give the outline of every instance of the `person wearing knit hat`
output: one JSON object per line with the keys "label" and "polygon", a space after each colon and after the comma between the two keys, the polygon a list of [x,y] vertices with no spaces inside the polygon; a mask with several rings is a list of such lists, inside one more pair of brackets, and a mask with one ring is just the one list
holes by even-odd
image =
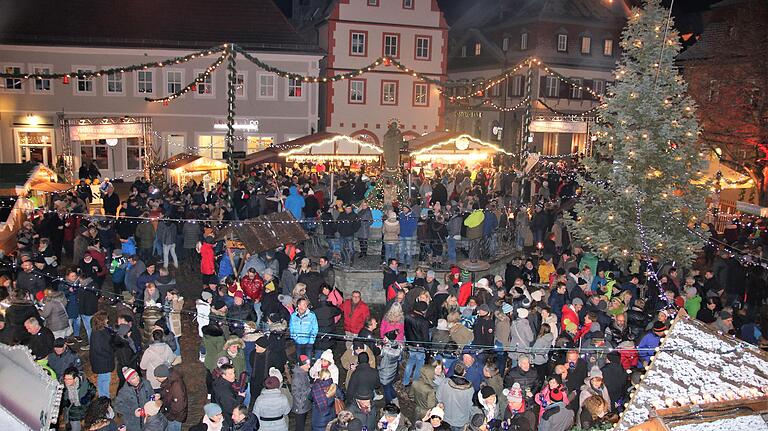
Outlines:
{"label": "person wearing knit hat", "polygon": [[526,309],[521,307],[517,309],[517,314],[520,319],[524,319],[528,318],[529,314],[529,311]]}
{"label": "person wearing knit hat", "polygon": [[142,419],[135,413],[140,409],[144,407],[145,403],[153,399],[154,392],[150,384],[146,379],[141,377],[135,369],[128,367],[123,367],[120,372],[124,378],[126,383],[119,389],[114,399],[113,408],[123,419],[123,422],[129,430],[142,428]]}
{"label": "person wearing knit hat", "polygon": [[477,414],[473,415],[468,426],[464,429],[467,431],[487,431],[487,424],[486,419],[484,414],[480,413],[475,413]]}
{"label": "person wearing knit hat", "polygon": [[489,386],[483,386],[477,394],[477,400],[485,417],[486,422],[499,418],[499,411],[496,394],[493,388]]}
{"label": "person wearing knit hat", "polygon": [[574,414],[573,410],[569,409],[566,404],[568,400],[566,396],[565,389],[561,386],[556,386],[555,388],[548,391],[549,402],[544,401],[542,402],[537,401],[541,406],[539,417],[539,430],[569,430],[574,424]]}
{"label": "person wearing knit hat", "polygon": [[144,422],[142,430],[165,430],[168,425],[168,421],[164,414],[160,412],[162,403],[158,400],[152,400],[145,403],[143,407]]}
{"label": "person wearing knit hat", "polygon": [[579,410],[578,415],[580,416],[582,407],[583,407],[585,401],[592,396],[598,396],[603,398],[608,406],[612,405],[609,393],[603,382],[603,373],[597,366],[593,366],[591,369],[580,390],[579,399]]}
{"label": "person wearing knit hat", "polygon": [[309,370],[309,374],[313,379],[317,379],[321,370],[325,369],[330,372],[333,383],[339,385],[339,369],[335,363],[332,350],[328,349],[321,354],[320,359],[317,360]]}
{"label": "person wearing knit hat", "polygon": [[168,364],[163,363],[159,365],[155,368],[153,373],[155,378],[167,378],[170,374],[170,368]]}
{"label": "person wearing knit hat", "polygon": [[264,384],[264,388],[269,390],[270,389],[278,389],[280,386],[280,381],[277,377],[273,376],[270,376],[265,379]]}
{"label": "person wearing knit hat", "polygon": [[215,426],[209,426],[208,429],[222,429],[221,425],[223,422],[222,408],[218,404],[214,403],[209,403],[203,406],[204,414],[203,423],[209,425],[213,424]]}
{"label": "person wearing knit hat", "polygon": [[510,304],[506,302],[502,303],[501,309],[504,314],[509,314],[513,312],[514,311],[514,307]]}

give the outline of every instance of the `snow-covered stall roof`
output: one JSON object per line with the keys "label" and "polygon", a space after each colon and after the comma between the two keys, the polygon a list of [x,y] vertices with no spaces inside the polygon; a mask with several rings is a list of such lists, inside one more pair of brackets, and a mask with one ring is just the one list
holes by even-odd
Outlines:
{"label": "snow-covered stall roof", "polygon": [[24,346],[10,346],[0,343],[0,401],[0,430],[30,430],[41,431],[48,430],[52,422],[57,419],[63,386],[51,378],[47,372],[38,364],[34,360],[28,348]]}
{"label": "snow-covered stall roof", "polygon": [[[768,394],[768,355],[751,345],[729,336],[721,334],[699,321],[681,314],[673,323],[631,399],[615,429],[619,431],[624,431],[643,423],[649,419],[653,410],[730,400],[761,398]],[[746,429],[739,427],[727,429]]]}
{"label": "snow-covered stall roof", "polygon": [[717,431],[730,430],[753,431],[768,431],[768,426],[761,415],[755,414],[721,419],[709,422],[692,423],[683,425],[670,427],[670,431]]}

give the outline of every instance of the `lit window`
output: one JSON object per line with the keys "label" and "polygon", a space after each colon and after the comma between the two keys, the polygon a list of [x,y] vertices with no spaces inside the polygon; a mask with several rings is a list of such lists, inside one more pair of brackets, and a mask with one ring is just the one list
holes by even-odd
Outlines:
{"label": "lit window", "polygon": [[226,150],[225,135],[200,135],[198,138],[198,155],[215,159],[222,160],[223,158],[223,154]]}
{"label": "lit window", "polygon": [[587,36],[583,36],[581,39],[581,53],[584,54],[590,54],[591,52],[591,38]]}
{"label": "lit window", "polygon": [[[205,95],[209,96],[214,94],[212,75],[208,74],[202,78],[202,81],[198,82],[196,86],[198,95]],[[198,75],[202,72],[197,72]]]}
{"label": "lit window", "polygon": [[547,76],[546,79],[545,97],[559,97],[559,81],[557,77]]}
{"label": "lit window", "polygon": [[366,34],[362,32],[351,32],[351,40],[350,55],[361,56],[366,56]]}
{"label": "lit window", "polygon": [[481,53],[481,44],[480,42],[476,42],[474,46],[474,54],[475,56],[479,56]]}
{"label": "lit window", "polygon": [[275,140],[271,137],[265,136],[247,136],[246,153],[249,154],[261,151],[272,146]]}
{"label": "lit window", "polygon": [[350,104],[365,104],[365,80],[349,80],[349,95],[348,100]]}
{"label": "lit window", "polygon": [[106,93],[114,95],[123,94],[124,90],[123,73],[118,71],[106,75]]}
{"label": "lit window", "polygon": [[303,85],[300,79],[288,78],[288,98],[303,98]]}
{"label": "lit window", "polygon": [[[51,79],[45,78],[36,78],[34,81],[34,92],[39,93],[44,93],[51,92],[52,88],[51,83]],[[51,73],[51,68],[42,66],[33,66],[33,73],[37,75],[43,75]]]}
{"label": "lit window", "polygon": [[[84,76],[78,76],[76,80],[76,93],[89,93],[93,92],[93,78]],[[78,68],[77,71],[78,74],[83,74],[92,72],[92,69]]]}
{"label": "lit window", "polygon": [[183,84],[183,72],[179,70],[172,70],[166,72],[167,90],[168,94],[176,93],[181,91]]}
{"label": "lit window", "polygon": [[429,90],[428,84],[424,83],[414,83],[414,100],[413,102],[414,106],[428,106],[428,88]]}
{"label": "lit window", "polygon": [[153,72],[148,70],[144,71],[137,71],[137,92],[143,94],[149,94],[153,93]]}
{"label": "lit window", "polygon": [[261,74],[263,75],[259,75],[259,98],[275,98],[275,76],[273,75]]}
{"label": "lit window", "polygon": [[558,34],[557,39],[557,51],[560,52],[565,52],[567,51],[568,39],[567,35],[563,34]]}
{"label": "lit window", "polygon": [[527,32],[526,33],[522,33],[520,39],[520,50],[527,50],[528,48],[528,40],[529,36]]}
{"label": "lit window", "polygon": [[127,159],[126,168],[129,170],[143,170],[142,162],[145,156],[145,150],[142,138],[133,137],[131,138],[126,138],[126,145]]}
{"label": "lit window", "polygon": [[[22,84],[22,79],[18,78],[5,78],[5,89],[13,91],[20,91],[23,89]],[[4,66],[4,73],[15,74],[20,74],[22,70],[20,66]]]}
{"label": "lit window", "polygon": [[603,51],[603,55],[608,56],[612,56],[613,54],[613,40],[611,39],[605,39],[604,42]]}
{"label": "lit window", "polygon": [[416,51],[415,55],[416,59],[425,60],[430,60],[430,45],[431,37],[416,37]]}
{"label": "lit window", "polygon": [[392,34],[384,34],[384,56],[388,57],[392,57],[394,58],[398,57],[399,49],[399,36]]}
{"label": "lit window", "polygon": [[572,99],[581,99],[582,97],[582,89],[578,87],[582,87],[583,80],[579,78],[573,78],[572,77],[571,82],[576,85],[571,86],[571,88],[570,95]]}
{"label": "lit window", "polygon": [[382,86],[381,105],[397,105],[398,82],[394,81],[382,81]]}
{"label": "lit window", "polygon": [[592,90],[598,95],[603,95],[605,92],[605,80],[595,79],[593,82],[593,86]]}

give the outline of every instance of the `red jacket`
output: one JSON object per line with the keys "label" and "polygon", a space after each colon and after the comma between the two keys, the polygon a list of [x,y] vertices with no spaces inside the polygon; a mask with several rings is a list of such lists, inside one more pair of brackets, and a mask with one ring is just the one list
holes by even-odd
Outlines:
{"label": "red jacket", "polygon": [[620,347],[619,351],[620,355],[620,360],[621,364],[626,371],[637,366],[639,362],[639,356],[638,351],[634,348],[629,349]]}
{"label": "red jacket", "polygon": [[240,283],[241,288],[245,295],[249,297],[252,300],[256,301],[260,301],[262,297],[263,291],[263,280],[257,272],[255,276],[252,280],[248,275],[241,278]]}
{"label": "red jacket", "polygon": [[215,274],[215,262],[214,245],[206,242],[202,242],[200,247],[201,261],[201,274],[206,275],[211,275]]}
{"label": "red jacket", "polygon": [[461,307],[466,306],[469,299],[472,295],[473,291],[473,284],[470,282],[465,282],[460,285],[458,293],[458,303]]}
{"label": "red jacket", "polygon": [[354,334],[358,334],[363,329],[365,322],[370,316],[370,311],[368,305],[361,300],[353,309],[351,299],[347,299],[341,304],[340,308],[343,314],[344,320],[344,329],[346,332],[350,332]]}
{"label": "red jacket", "polygon": [[572,309],[570,308],[570,304],[565,304],[562,308],[561,331],[565,331],[566,325],[569,321],[573,323],[578,327],[580,324],[580,320],[577,313]]}

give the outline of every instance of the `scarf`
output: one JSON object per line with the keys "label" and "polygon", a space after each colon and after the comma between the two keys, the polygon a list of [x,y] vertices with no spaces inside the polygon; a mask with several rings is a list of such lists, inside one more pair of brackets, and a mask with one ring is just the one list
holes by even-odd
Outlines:
{"label": "scarf", "polygon": [[75,379],[75,383],[71,386],[66,386],[68,399],[73,407],[80,407],[79,387],[80,379],[79,377]]}

